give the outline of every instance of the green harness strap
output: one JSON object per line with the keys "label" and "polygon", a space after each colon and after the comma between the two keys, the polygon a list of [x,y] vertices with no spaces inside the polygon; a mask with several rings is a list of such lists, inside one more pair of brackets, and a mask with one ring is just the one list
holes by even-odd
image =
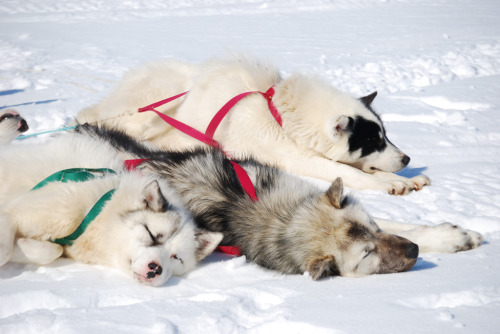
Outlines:
{"label": "green harness strap", "polygon": [[112,189],[106,193],[96,202],[77,229],[70,235],[63,238],[59,238],[54,240],[50,240],[51,242],[63,245],[72,245],[77,238],[82,235],[88,226],[101,212],[105,205],[107,201],[109,201],[116,189]]}
{"label": "green harness strap", "polygon": [[116,172],[111,169],[105,168],[96,169],[88,168],[72,168],[70,169],[65,169],[55,173],[49,176],[32,188],[34,190],[41,188],[51,182],[66,182],[70,181],[77,182],[82,182],[96,178],[96,173],[102,173],[101,177],[107,173],[112,174],[116,174]]}
{"label": "green harness strap", "polygon": [[[96,174],[100,172],[102,178],[106,174],[116,174],[116,172],[107,168],[94,169],[88,168],[73,168],[71,169],[67,169],[54,173],[42,181],[31,189],[34,190],[41,188],[51,182],[66,182],[70,181],[77,182],[82,182],[96,178]],[[104,194],[94,205],[74,232],[70,235],[63,238],[59,238],[54,240],[50,240],[51,242],[63,245],[72,245],[77,238],[82,235],[88,226],[101,212],[105,205],[110,199],[116,190],[112,189]]]}

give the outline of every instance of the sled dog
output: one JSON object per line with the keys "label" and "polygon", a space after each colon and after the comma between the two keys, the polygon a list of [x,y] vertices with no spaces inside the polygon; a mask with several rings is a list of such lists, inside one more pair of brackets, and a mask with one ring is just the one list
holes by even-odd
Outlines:
{"label": "sled dog", "polygon": [[12,109],[5,109],[0,111],[0,145],[9,143],[13,140],[20,134],[27,131],[29,128],[27,122],[22,118],[18,112]]}
{"label": "sled dog", "polygon": [[[199,227],[224,234],[221,245],[238,245],[247,259],[264,267],[288,274],[297,274],[308,272],[314,280],[333,275],[358,276],[406,271],[416,263],[419,250],[452,252],[477,247],[483,240],[478,233],[447,224],[430,227],[412,225],[380,220],[380,227],[354,198],[343,194],[342,180],[338,177],[325,192],[309,182],[298,177],[259,163],[251,159],[243,159],[238,162],[247,172],[254,186],[259,200],[254,203],[243,189],[230,162],[220,150],[197,148],[181,152],[169,152],[154,149],[152,145],[146,146],[122,132],[95,126],[83,125],[78,127],[78,135],[88,136],[99,141],[107,142],[123,156],[129,155],[142,162],[136,167],[141,173],[162,178],[175,190]],[[399,236],[384,232],[381,227],[398,232]],[[418,240],[418,246],[406,238]]]}
{"label": "sled dog", "polygon": [[203,132],[216,112],[227,102],[238,94],[251,91],[265,92],[272,86],[275,92],[272,101],[282,119],[282,128],[271,115],[267,100],[260,94],[251,94],[236,104],[219,126],[214,137],[235,159],[242,159],[249,155],[265,163],[295,174],[317,178],[331,182],[340,176],[350,188],[383,190],[393,194],[406,194],[413,190],[418,190],[431,183],[427,177],[420,175],[409,179],[393,174],[409,164],[410,158],[395,146],[388,138],[382,121],[371,107],[377,92],[358,99],[339,91],[317,76],[296,74],[281,79],[278,69],[267,63],[254,59],[237,57],[222,60],[214,59],[198,65],[175,60],[163,60],[142,66],[127,73],[114,92],[98,104],[83,110],[75,117],[78,123],[98,123],[121,129],[135,138],[152,141],[159,147],[177,150],[202,144],[165,123],[152,112],[138,113],[139,108],[185,91],[190,91],[185,97],[160,107],[159,111]]}
{"label": "sled dog", "polygon": [[[3,146],[0,150],[0,249],[0,266],[8,261],[25,263],[48,264],[63,254],[77,261],[119,268],[139,282],[159,287],[173,275],[182,275],[190,270],[216,247],[222,238],[222,233],[207,231],[196,227],[179,199],[165,183],[152,176],[143,176],[136,172],[123,171],[123,160],[117,158],[113,150],[86,137],[65,135],[42,144]],[[102,203],[102,209],[78,238],[68,243],[65,238],[73,233],[91,214],[104,195],[112,196]],[[69,178],[78,173],[88,173],[88,180],[61,182],[65,178]],[[62,171],[57,180],[48,181],[47,176]],[[100,171],[103,166],[112,170]],[[45,185],[38,185],[42,179]]]}

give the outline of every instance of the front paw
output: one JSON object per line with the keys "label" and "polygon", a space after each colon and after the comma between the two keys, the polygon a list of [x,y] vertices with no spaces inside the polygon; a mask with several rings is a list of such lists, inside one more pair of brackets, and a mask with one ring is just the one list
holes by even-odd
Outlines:
{"label": "front paw", "polygon": [[427,186],[431,184],[431,179],[424,175],[419,175],[409,179],[409,181],[413,183],[413,188],[412,190],[418,191],[422,189],[425,186]]}
{"label": "front paw", "polygon": [[12,255],[14,247],[14,233],[10,233],[10,231],[4,226],[6,225],[2,225],[3,221],[0,221],[0,267],[2,266],[9,261]]}
{"label": "front paw", "polygon": [[417,191],[421,190],[425,186],[431,185],[431,180],[427,177],[423,175],[419,175],[409,179],[404,179],[390,180],[390,186],[387,192],[392,195],[406,195],[413,191]]}
{"label": "front paw", "polygon": [[430,227],[425,227],[426,231],[425,242],[428,243],[425,247],[425,251],[432,252],[451,253],[468,250],[476,248],[482,244],[483,238],[481,234],[471,230],[463,229],[462,227],[448,223],[443,223],[438,225]]}
{"label": "front paw", "polygon": [[423,175],[420,175],[410,178],[403,177],[392,173],[384,172],[378,172],[373,175],[384,184],[382,188],[392,195],[404,195],[408,194],[412,191],[417,191],[422,189],[423,187],[432,184],[429,178]]}
{"label": "front paw", "polygon": [[11,243],[5,243],[1,241],[0,242],[0,266],[2,266],[6,263],[8,262],[11,257],[13,251],[14,245]]}
{"label": "front paw", "polygon": [[423,185],[421,186],[418,184],[412,181],[412,179],[399,179],[395,180],[391,180],[387,181],[388,185],[387,186],[387,192],[391,195],[406,195],[413,191],[417,191],[420,190]]}

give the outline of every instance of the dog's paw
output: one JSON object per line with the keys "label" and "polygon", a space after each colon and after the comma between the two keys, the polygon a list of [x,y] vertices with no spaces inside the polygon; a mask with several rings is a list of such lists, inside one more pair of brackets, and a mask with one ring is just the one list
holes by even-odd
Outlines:
{"label": "dog's paw", "polygon": [[10,244],[4,243],[0,241],[0,266],[2,266],[6,263],[8,262],[11,257],[13,251],[13,247],[14,247],[12,243]]}
{"label": "dog's paw", "polygon": [[387,191],[390,195],[406,195],[413,191],[421,190],[425,186],[430,185],[431,182],[429,178],[423,175],[419,175],[412,178],[407,178],[391,173],[381,171],[374,174],[377,179],[383,183],[383,189]]}
{"label": "dog's paw", "polygon": [[434,226],[428,226],[422,227],[417,244],[418,244],[422,252],[432,252],[451,253],[468,250],[476,248],[482,244],[483,238],[480,233],[457,226],[450,223],[444,223]]}
{"label": "dog's paw", "polygon": [[49,241],[41,241],[25,238],[20,238],[16,240],[14,250],[11,257],[11,262],[20,263],[30,263],[44,265],[52,262],[61,256],[63,252],[63,248],[61,245],[55,244]]}
{"label": "dog's paw", "polygon": [[14,241],[16,230],[11,222],[6,215],[3,215],[0,211],[0,266],[2,266],[9,261],[12,255],[14,247]]}
{"label": "dog's paw", "polygon": [[386,182],[388,183],[387,192],[391,195],[406,195],[415,190],[419,190],[417,185],[409,179],[394,179],[396,180],[390,180]]}
{"label": "dog's paw", "polygon": [[412,191],[413,190],[418,191],[422,189],[425,186],[427,186],[431,184],[431,181],[427,176],[423,175],[419,175],[409,179],[409,181],[413,183]]}
{"label": "dog's paw", "polygon": [[396,181],[388,182],[389,184],[387,191],[390,195],[404,195],[408,194],[411,190],[411,189],[405,182],[401,181],[395,180]]}

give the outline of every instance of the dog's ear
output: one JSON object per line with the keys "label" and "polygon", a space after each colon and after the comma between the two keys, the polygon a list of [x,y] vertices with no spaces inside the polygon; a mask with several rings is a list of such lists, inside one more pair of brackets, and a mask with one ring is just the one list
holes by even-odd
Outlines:
{"label": "dog's ear", "polygon": [[325,195],[328,201],[331,205],[337,209],[342,209],[342,205],[343,197],[342,198],[343,190],[343,183],[341,178],[336,178],[327,191]]}
{"label": "dog's ear", "polygon": [[342,115],[334,122],[332,126],[333,130],[333,134],[334,138],[337,137],[344,132],[350,129],[350,128],[352,124],[352,118],[344,115]]}
{"label": "dog's ear", "polygon": [[151,182],[143,189],[141,194],[143,203],[144,203],[146,208],[156,212],[162,212],[166,211],[168,207],[168,203],[162,193],[158,182],[155,180]]}
{"label": "dog's ear", "polygon": [[208,255],[211,254],[221,241],[223,237],[223,234],[219,232],[211,232],[207,230],[201,229],[197,229],[195,233],[196,243],[197,241],[197,247],[195,255],[197,261],[201,261],[203,259]]}
{"label": "dog's ear", "polygon": [[360,99],[366,107],[368,107],[370,106],[377,95],[377,91],[374,92],[364,97],[361,97]]}
{"label": "dog's ear", "polygon": [[317,257],[308,262],[307,269],[313,280],[318,280],[326,277],[333,276],[337,276],[341,274],[339,270],[335,259],[333,255],[323,256]]}

